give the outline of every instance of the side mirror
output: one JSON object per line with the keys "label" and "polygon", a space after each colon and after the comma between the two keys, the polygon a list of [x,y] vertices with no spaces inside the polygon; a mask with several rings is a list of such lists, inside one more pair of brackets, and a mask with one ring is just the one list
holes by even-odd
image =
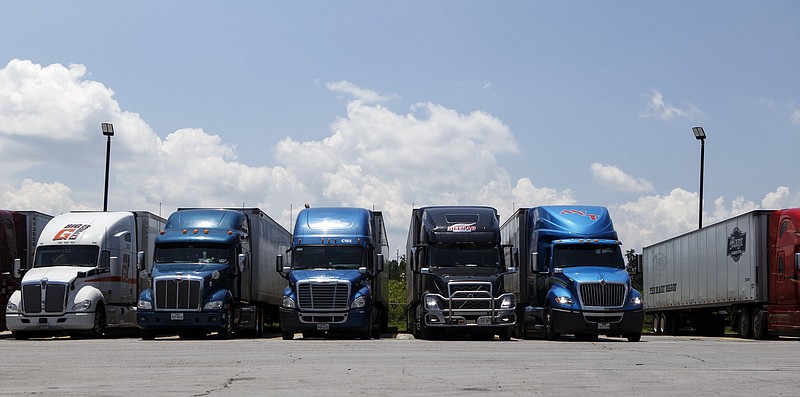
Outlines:
{"label": "side mirror", "polygon": [[796,253],[798,254],[795,254],[795,267],[797,271],[800,271],[800,253]]}
{"label": "side mirror", "polygon": [[278,272],[282,277],[287,278],[289,273],[291,272],[291,267],[288,266],[284,267],[283,256],[284,255],[277,255],[276,260],[276,272]]}
{"label": "side mirror", "polygon": [[367,267],[363,267],[363,266],[358,268],[360,274],[366,274],[367,272]]}
{"label": "side mirror", "polygon": [[246,255],[242,253],[239,253],[237,257],[237,261],[239,272],[246,272],[247,268],[247,264]]}
{"label": "side mirror", "polygon": [[384,261],[384,257],[383,254],[378,254],[377,256],[376,273],[382,272],[384,269],[384,265],[385,265]]}
{"label": "side mirror", "polygon": [[17,279],[21,277],[21,259],[18,258],[13,260],[13,268],[12,273],[13,277]]}
{"label": "side mirror", "polygon": [[532,252],[531,255],[530,269],[529,269],[531,274],[533,274],[539,272],[538,259],[538,253],[536,252]]}
{"label": "side mirror", "polygon": [[137,269],[140,270],[146,270],[146,265],[144,262],[144,251],[141,251],[137,252]]}
{"label": "side mirror", "polygon": [[505,262],[506,269],[506,273],[517,273],[517,265],[516,261],[517,255],[517,249],[512,245],[503,245],[503,255]]}

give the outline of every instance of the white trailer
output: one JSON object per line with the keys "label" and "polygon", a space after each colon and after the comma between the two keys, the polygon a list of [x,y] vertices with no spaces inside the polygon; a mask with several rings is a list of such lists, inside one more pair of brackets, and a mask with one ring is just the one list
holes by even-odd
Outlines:
{"label": "white trailer", "polygon": [[18,340],[41,334],[48,334],[65,332],[71,335],[102,336],[107,328],[137,328],[135,310],[139,292],[147,281],[138,277],[138,266],[152,267],[153,240],[165,223],[164,219],[148,212],[73,212],[56,216],[45,227],[37,243],[33,266],[24,270],[20,289],[10,297],[6,312],[7,327]]}

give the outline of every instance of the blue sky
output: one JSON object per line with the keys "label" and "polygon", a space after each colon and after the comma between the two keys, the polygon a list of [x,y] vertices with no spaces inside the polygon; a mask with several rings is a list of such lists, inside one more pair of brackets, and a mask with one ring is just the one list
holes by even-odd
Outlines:
{"label": "blue sky", "polygon": [[557,2],[187,2],[3,2],[0,18],[0,153],[10,165],[0,171],[0,208],[49,212],[101,208],[105,146],[99,123],[114,122],[110,210],[145,209],[165,215],[179,206],[257,205],[287,226],[301,205],[358,205],[386,212],[392,249],[403,250],[411,205],[480,204],[496,206],[504,221],[514,208],[546,204],[592,204],[609,206],[626,249],[640,247],[697,227],[700,146],[691,133],[692,126],[702,125],[707,133],[704,202],[706,224],[749,209],[800,206],[800,188],[793,154],[800,143],[800,5],[797,1]]}

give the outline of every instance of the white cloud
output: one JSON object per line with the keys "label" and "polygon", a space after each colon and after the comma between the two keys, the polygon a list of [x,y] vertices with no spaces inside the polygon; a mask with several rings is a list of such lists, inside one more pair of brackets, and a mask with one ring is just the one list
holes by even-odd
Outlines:
{"label": "white cloud", "polygon": [[791,117],[792,123],[796,124],[800,124],[800,109],[797,109],[793,111]]}
{"label": "white cloud", "polygon": [[340,81],[336,82],[331,82],[326,84],[327,88],[332,91],[339,92],[353,96],[355,99],[364,103],[377,103],[389,100],[391,97],[378,94],[377,92],[359,87],[348,81]]}
{"label": "white cloud", "polygon": [[670,120],[677,117],[687,117],[703,113],[698,108],[691,104],[687,104],[687,109],[683,109],[666,103],[662,93],[656,89],[652,89],[648,97],[647,112],[641,116],[644,117],[654,117],[663,120]]}
{"label": "white cloud", "polygon": [[22,210],[34,210],[50,214],[58,214],[75,209],[83,209],[76,206],[70,197],[70,189],[62,183],[57,182],[49,183],[45,183],[35,182],[29,179],[24,179],[19,187],[14,190],[5,191],[2,195],[3,208]]}
{"label": "white cloud", "polygon": [[593,175],[594,181],[599,184],[609,188],[626,192],[651,192],[655,190],[651,182],[644,179],[637,179],[627,174],[616,166],[602,164],[595,162],[590,165],[590,169]]}

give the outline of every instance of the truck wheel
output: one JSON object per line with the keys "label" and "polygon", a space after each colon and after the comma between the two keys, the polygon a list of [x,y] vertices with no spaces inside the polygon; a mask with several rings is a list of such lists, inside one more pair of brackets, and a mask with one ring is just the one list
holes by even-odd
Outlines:
{"label": "truck wheel", "polygon": [[290,331],[287,331],[282,329],[281,331],[281,335],[283,340],[293,340],[294,338],[295,333]]}
{"label": "truck wheel", "polygon": [[555,330],[552,318],[552,310],[549,306],[546,310],[545,327],[545,338],[552,341],[557,340],[561,337]]}
{"label": "truck wheel", "polygon": [[754,339],[760,340],[768,338],[769,334],[767,328],[766,317],[764,312],[762,308],[754,309],[752,319],[752,335]]}
{"label": "truck wheel", "polygon": [[636,333],[634,334],[628,334],[624,335],[629,342],[639,342],[641,339],[641,333]]}
{"label": "truck wheel", "polygon": [[254,338],[262,338],[264,335],[264,316],[263,309],[257,306],[256,311],[256,315],[254,333]]}
{"label": "truck wheel", "polygon": [[154,331],[150,330],[142,329],[140,329],[140,336],[142,340],[154,340],[156,335]]}
{"label": "truck wheel", "polygon": [[749,310],[746,308],[742,308],[739,312],[738,334],[742,338],[749,339],[752,335],[752,324]]}
{"label": "truck wheel", "polygon": [[498,336],[501,341],[510,341],[511,339],[511,335],[512,331],[511,327],[502,327],[504,328],[500,328],[498,332]]}
{"label": "truck wheel", "polygon": [[91,331],[91,336],[98,338],[103,337],[105,331],[106,325],[106,321],[105,308],[102,303],[98,303],[97,309],[95,311],[94,318],[93,327]]}
{"label": "truck wheel", "polygon": [[11,333],[15,340],[27,340],[30,338],[31,334],[27,332],[19,331],[15,331]]}
{"label": "truck wheel", "polygon": [[233,305],[229,303],[227,311],[227,323],[225,327],[217,333],[217,338],[223,340],[231,339],[233,335],[234,320],[233,315],[234,310],[233,309]]}
{"label": "truck wheel", "polygon": [[576,340],[581,341],[596,341],[598,338],[598,334],[586,333],[575,333],[574,336]]}

